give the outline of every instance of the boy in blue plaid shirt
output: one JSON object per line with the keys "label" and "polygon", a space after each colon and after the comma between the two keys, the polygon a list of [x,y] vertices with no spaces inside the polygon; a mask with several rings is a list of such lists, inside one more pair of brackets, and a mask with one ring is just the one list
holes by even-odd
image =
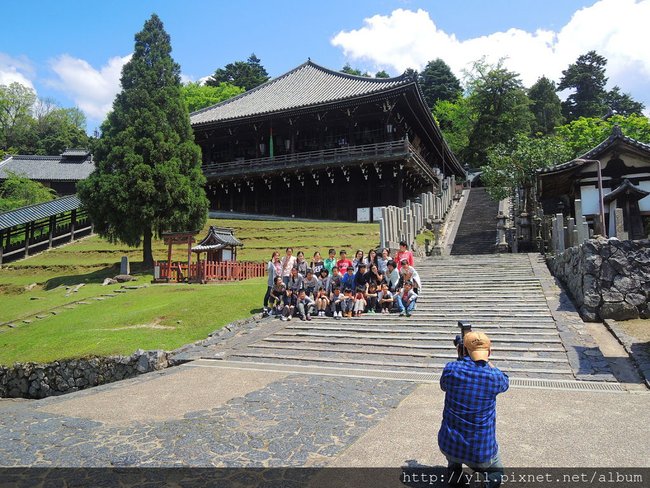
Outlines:
{"label": "boy in blue plaid shirt", "polygon": [[451,486],[462,486],[462,465],[464,464],[474,471],[485,473],[485,486],[491,488],[500,486],[503,474],[503,466],[499,457],[498,446],[496,439],[496,396],[509,388],[509,377],[491,364],[489,358],[491,351],[491,342],[487,335],[481,332],[472,331],[465,334],[464,345],[466,352],[463,359],[448,363],[445,367],[440,380],[441,389],[446,392],[442,424],[438,434],[439,448],[448,460],[448,481]]}

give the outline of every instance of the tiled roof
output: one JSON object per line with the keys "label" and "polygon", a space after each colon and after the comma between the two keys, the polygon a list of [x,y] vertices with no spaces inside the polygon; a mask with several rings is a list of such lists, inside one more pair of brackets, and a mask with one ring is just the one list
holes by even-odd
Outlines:
{"label": "tiled roof", "polygon": [[542,175],[562,172],[577,168],[588,163],[584,160],[594,160],[617,142],[623,142],[634,148],[639,149],[650,154],[650,144],[644,143],[624,135],[619,126],[615,125],[610,136],[602,142],[584,154],[573,160],[565,163],[548,168],[544,168],[537,170],[538,174]]}
{"label": "tiled roof", "polygon": [[79,154],[55,156],[20,155],[10,156],[3,161],[0,161],[0,180],[8,177],[8,171],[25,176],[33,180],[42,181],[77,181],[82,180],[88,177],[95,167],[94,163],[89,153],[85,150],[85,158],[81,159]]}
{"label": "tiled roof", "polygon": [[580,159],[593,159],[597,156],[605,151],[617,141],[622,141],[636,148],[650,153],[650,145],[631,138],[627,136],[623,135],[622,131],[618,125],[615,125],[612,130],[612,134],[597,146],[581,156]]}
{"label": "tiled roof", "polygon": [[229,228],[210,226],[208,233],[204,239],[196,246],[191,249],[194,251],[217,250],[229,246],[243,246],[243,243],[236,238],[233,234],[233,229]]}
{"label": "tiled roof", "polygon": [[5,213],[0,213],[0,231],[17,225],[25,224],[32,221],[46,218],[64,212],[70,211],[79,208],[81,203],[76,195],[69,196],[38,204],[19,208]]}
{"label": "tiled roof", "polygon": [[194,126],[212,122],[217,122],[324,104],[387,91],[414,82],[411,78],[403,75],[395,78],[372,78],[356,76],[330,70],[309,61],[294,69],[251,90],[233,98],[190,114],[191,122]]}

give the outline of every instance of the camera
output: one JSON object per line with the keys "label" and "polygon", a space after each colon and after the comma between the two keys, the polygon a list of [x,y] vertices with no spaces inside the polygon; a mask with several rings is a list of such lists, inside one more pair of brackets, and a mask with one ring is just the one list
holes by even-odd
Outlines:
{"label": "camera", "polygon": [[458,321],[457,324],[461,331],[461,334],[457,335],[453,341],[454,345],[457,350],[457,359],[461,360],[468,354],[464,346],[464,336],[473,329],[470,323],[465,321]]}

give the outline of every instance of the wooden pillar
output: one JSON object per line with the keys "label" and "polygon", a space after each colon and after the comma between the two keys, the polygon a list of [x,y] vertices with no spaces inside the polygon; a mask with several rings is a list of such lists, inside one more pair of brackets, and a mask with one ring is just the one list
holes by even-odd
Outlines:
{"label": "wooden pillar", "polygon": [[4,234],[3,230],[0,230],[0,267],[2,264],[4,247],[3,246],[3,240]]}
{"label": "wooden pillar", "polygon": [[[9,249],[11,244],[11,235],[12,227],[11,227],[7,229],[6,238],[6,248]],[[0,248],[1,246],[1,241],[0,243]]]}
{"label": "wooden pillar", "polygon": [[230,204],[229,205],[229,209],[227,209],[231,211],[234,210],[234,184],[232,189],[231,187],[229,190],[229,200]]}
{"label": "wooden pillar", "polygon": [[[191,262],[191,243],[192,239],[191,236],[188,236],[187,241],[188,248],[187,253],[188,276],[188,280],[191,276],[190,270]],[[197,261],[197,274],[196,278],[198,279],[199,277],[198,262],[198,258]]]}
{"label": "wooden pillar", "polygon": [[30,228],[33,222],[29,222],[25,224],[25,239],[24,252],[24,256],[27,257],[29,256],[29,250],[30,232]]}
{"label": "wooden pillar", "polygon": [[76,209],[71,211],[71,221],[70,236],[70,240],[73,241],[74,239],[75,230],[76,222],[77,211]]}
{"label": "wooden pillar", "polygon": [[168,241],[168,255],[167,264],[168,262],[167,269],[167,274],[166,278],[169,280],[171,278],[171,274],[172,254],[172,242],[171,237]]}
{"label": "wooden pillar", "polygon": [[48,244],[48,248],[51,248],[53,243],[54,231],[56,227],[56,215],[54,215],[50,217],[49,222],[49,227]]}
{"label": "wooden pillar", "polygon": [[[369,209],[370,222],[374,222],[373,213],[373,191],[376,186],[375,184],[367,184],[368,192],[368,204],[370,211]],[[372,178],[372,173],[371,175],[370,170],[368,167],[368,179]]]}
{"label": "wooden pillar", "polygon": [[403,170],[398,168],[397,181],[397,201],[396,206],[401,207],[404,205],[404,197],[403,184],[404,186]]}

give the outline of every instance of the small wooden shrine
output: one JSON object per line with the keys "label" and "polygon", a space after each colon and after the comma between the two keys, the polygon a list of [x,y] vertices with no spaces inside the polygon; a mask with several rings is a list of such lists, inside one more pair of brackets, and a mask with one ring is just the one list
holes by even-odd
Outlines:
{"label": "small wooden shrine", "polygon": [[[166,233],[161,236],[168,247],[168,260],[155,262],[154,282],[161,282],[165,283],[176,282],[204,283],[224,281],[240,280],[265,276],[266,267],[264,263],[237,261],[237,248],[244,244],[234,236],[234,229],[210,226],[208,233],[197,245],[191,247],[196,241],[195,236],[198,232],[186,232]],[[173,244],[187,244],[187,262],[172,262],[172,248]],[[192,253],[196,253],[196,262],[192,263]]]}
{"label": "small wooden shrine", "polygon": [[229,228],[210,226],[208,233],[202,241],[191,249],[197,256],[197,262],[201,253],[207,253],[206,260],[219,262],[224,261],[236,261],[237,248],[244,244],[235,237],[233,229]]}

